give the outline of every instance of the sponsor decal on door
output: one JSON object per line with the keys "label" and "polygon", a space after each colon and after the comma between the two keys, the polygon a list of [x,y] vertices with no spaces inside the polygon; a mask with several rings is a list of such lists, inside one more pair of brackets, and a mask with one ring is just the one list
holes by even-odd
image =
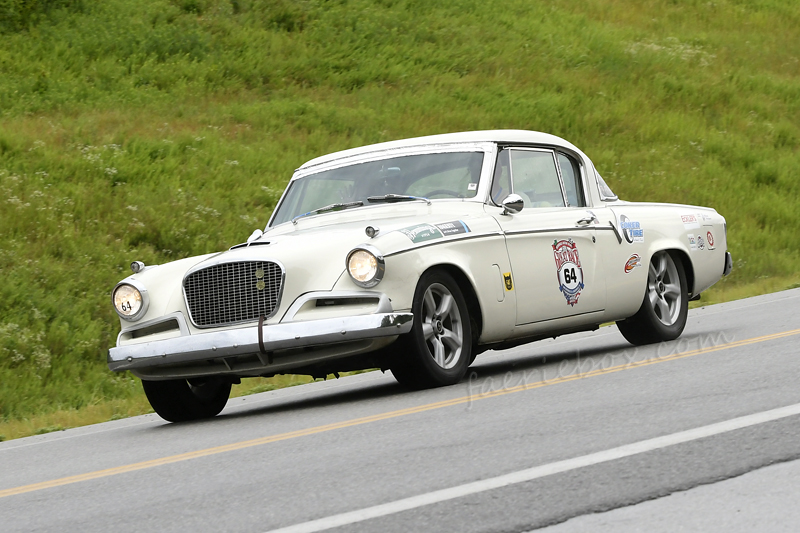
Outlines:
{"label": "sponsor decal on door", "polygon": [[644,231],[641,227],[640,222],[631,220],[625,215],[621,215],[619,221],[619,225],[622,231],[625,240],[630,244],[637,242],[644,242]]}
{"label": "sponsor decal on door", "polygon": [[566,240],[555,240],[553,246],[554,255],[559,285],[559,289],[565,297],[568,305],[573,306],[578,303],[581,292],[585,287],[584,283],[584,279],[577,246],[570,238]]}

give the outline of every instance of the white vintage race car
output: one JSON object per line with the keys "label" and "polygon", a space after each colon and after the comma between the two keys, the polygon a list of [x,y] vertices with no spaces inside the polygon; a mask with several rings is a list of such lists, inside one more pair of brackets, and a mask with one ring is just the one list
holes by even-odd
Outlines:
{"label": "white vintage race car", "polygon": [[501,349],[543,338],[598,328],[601,323],[616,321],[623,336],[635,345],[677,338],[686,325],[688,302],[731,271],[724,218],[711,208],[683,205],[622,202],[602,180],[590,159],[569,142],[549,134],[514,130],[457,133],[390,142],[339,152],[311,160],[297,169],[266,227],[225,252],[180,260],[156,267],[132,262],[133,274],[115,286],[111,299],[121,319],[121,331],[107,358],[111,371],[129,370],[143,380],[143,389],[156,412],[168,421],[180,421],[216,416],[226,404],[232,384],[248,377],[293,373],[320,377],[363,368],[389,369],[400,383],[415,389],[459,383],[479,351]]}

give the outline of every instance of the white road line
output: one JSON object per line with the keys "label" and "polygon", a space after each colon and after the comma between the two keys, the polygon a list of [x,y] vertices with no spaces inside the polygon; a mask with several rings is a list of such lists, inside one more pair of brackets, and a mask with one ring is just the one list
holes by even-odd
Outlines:
{"label": "white road line", "polygon": [[[378,371],[349,376],[345,376],[335,382],[310,382],[305,384],[249,395],[231,398],[225,408],[222,414],[229,414],[242,410],[250,409],[259,404],[284,400],[312,394],[318,394],[355,384],[367,383],[384,378]],[[0,453],[7,451],[57,442],[64,440],[96,435],[102,433],[122,430],[144,425],[166,425],[165,421],[153,413],[149,413],[116,421],[95,424],[66,429],[62,431],[31,436],[0,443]],[[395,381],[386,378],[387,384]],[[110,428],[106,425],[117,423]],[[314,387],[302,388],[312,384]],[[339,382],[348,378],[347,382]],[[349,379],[359,377],[359,380]]]}
{"label": "white road line", "polygon": [[[724,312],[737,311],[748,308],[758,306],[777,303],[789,299],[800,298],[800,291],[793,294],[786,294],[796,290],[794,288],[781,292],[747,298],[740,300],[735,300],[718,304],[712,304],[689,310],[690,314],[694,311],[703,311],[701,317],[719,314]],[[745,302],[759,298],[759,301],[748,303]],[[719,308],[715,310],[711,309]]]}
{"label": "white road line", "polygon": [[[128,418],[120,419],[130,423],[121,424],[110,427],[106,426],[109,422],[102,423],[86,426],[81,426],[44,434],[31,436],[13,440],[0,444],[0,453],[5,451],[16,450],[32,446],[36,446],[80,437],[93,436],[98,434],[130,428],[143,425],[162,425],[166,422],[159,418],[152,420],[150,419],[158,415],[150,414],[146,414]],[[142,417],[148,417],[148,420],[138,421]]]}
{"label": "white road line", "polygon": [[448,500],[533,480],[547,476],[655,450],[760,424],[800,414],[800,403],[785,407],[753,414],[689,430],[642,441],[579,457],[543,465],[484,480],[432,492],[358,510],[335,515],[274,530],[270,533],[309,533],[322,531],[393,514]]}

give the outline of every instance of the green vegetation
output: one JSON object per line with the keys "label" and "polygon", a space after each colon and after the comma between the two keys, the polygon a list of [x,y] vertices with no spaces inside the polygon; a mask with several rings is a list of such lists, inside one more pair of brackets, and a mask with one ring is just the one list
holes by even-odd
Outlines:
{"label": "green vegetation", "polygon": [[583,149],[622,198],[711,205],[727,217],[735,272],[704,296],[702,304],[796,286],[800,279],[800,39],[800,4],[792,0],[640,1],[600,0],[509,1],[493,8],[478,0],[427,1],[419,0],[0,0],[0,434],[8,438],[147,411],[137,379],[107,371],[104,356],[120,328],[108,295],[134,258],[151,264],[227,248],[264,225],[293,169],[309,158],[338,149],[403,137],[472,129],[517,128],[541,130],[563,136]]}

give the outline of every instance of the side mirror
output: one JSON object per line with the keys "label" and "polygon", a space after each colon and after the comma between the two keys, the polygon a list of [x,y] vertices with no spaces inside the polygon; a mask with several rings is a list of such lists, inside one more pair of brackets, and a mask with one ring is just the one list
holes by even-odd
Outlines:
{"label": "side mirror", "polygon": [[523,198],[519,195],[511,193],[502,201],[502,205],[504,209],[502,214],[504,215],[515,214],[519,213],[524,207],[524,202]]}

